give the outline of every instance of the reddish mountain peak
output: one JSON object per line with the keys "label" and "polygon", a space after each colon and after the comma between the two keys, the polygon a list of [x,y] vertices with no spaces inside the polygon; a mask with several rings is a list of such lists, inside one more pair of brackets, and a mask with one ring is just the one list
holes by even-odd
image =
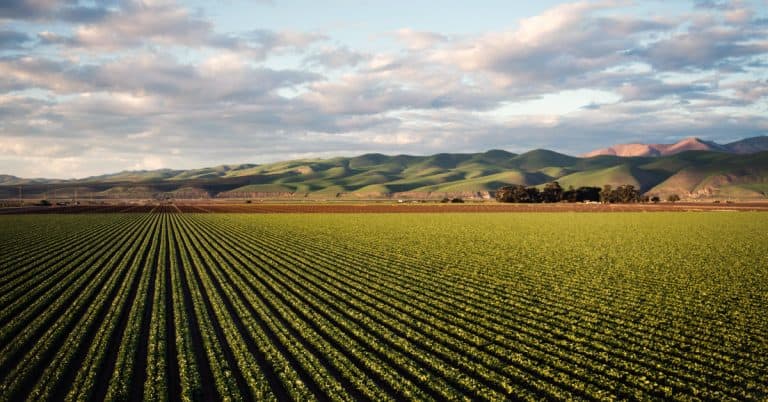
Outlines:
{"label": "reddish mountain peak", "polygon": [[640,143],[620,144],[605,148],[592,151],[583,155],[585,157],[591,157],[601,155],[609,155],[627,157],[654,156],[664,156],[692,150],[707,151],[721,151],[728,152],[726,148],[716,143],[705,141],[697,137],[692,136],[684,138],[677,142],[672,144],[644,144]]}

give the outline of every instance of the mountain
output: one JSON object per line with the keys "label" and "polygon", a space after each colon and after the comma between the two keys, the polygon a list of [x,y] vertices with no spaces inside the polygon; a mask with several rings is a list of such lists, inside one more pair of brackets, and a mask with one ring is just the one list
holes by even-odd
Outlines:
{"label": "mountain", "polygon": [[15,176],[10,175],[0,174],[0,184],[9,184],[11,185],[16,183],[20,181],[21,179]]}
{"label": "mountain", "polygon": [[644,166],[643,168],[671,173],[667,179],[648,189],[647,193],[657,193],[662,195],[677,194],[690,198],[765,198],[768,194],[768,151],[744,155],[709,152],[686,152],[667,158],[659,159]]}
{"label": "mountain", "polygon": [[726,148],[735,153],[743,154],[754,153],[763,151],[768,150],[768,136],[759,136],[745,139],[733,142],[725,145]]}
{"label": "mountain", "polygon": [[55,179],[48,179],[40,178],[30,179],[22,178],[10,175],[0,174],[0,185],[13,185],[36,184],[45,184],[58,183],[65,182],[65,180]]}
{"label": "mountain", "polygon": [[695,137],[690,137],[673,144],[644,144],[640,143],[620,144],[592,151],[582,155],[585,157],[591,157],[601,155],[609,155],[625,157],[635,157],[639,156],[646,157],[654,157],[670,155],[686,151],[694,150],[701,151],[710,151],[729,152],[725,147],[715,143],[704,141]]}
{"label": "mountain", "polygon": [[664,196],[677,194],[684,198],[716,199],[721,198],[768,199],[768,151],[735,155],[736,150],[755,150],[766,144],[764,139],[754,138],[720,146],[715,150],[682,150],[690,147],[697,149],[703,144],[710,148],[718,145],[693,139],[664,147],[668,155],[623,157],[614,155],[599,155],[591,157],[575,157],[548,150],[539,149],[520,154],[499,150],[476,153],[444,153],[426,156],[370,154],[328,159],[300,159],[260,165],[253,164],[225,165],[201,169],[132,171],[73,180],[25,179],[6,175],[0,176],[0,199],[13,199],[18,197],[20,185],[25,198],[77,199],[203,199],[207,198],[292,199],[440,199],[444,197],[490,198],[495,190],[504,185],[517,184],[540,186],[556,180],[564,187],[594,186],[631,184],[646,194]]}
{"label": "mountain", "polygon": [[761,136],[746,139],[722,145],[714,142],[705,141],[695,137],[689,137],[673,144],[651,144],[635,143],[615,145],[607,148],[598,149],[587,153],[582,156],[586,157],[591,157],[601,155],[609,155],[627,157],[654,157],[672,155],[682,152],[695,150],[696,151],[709,151],[742,154],[754,153],[768,150],[768,136]]}

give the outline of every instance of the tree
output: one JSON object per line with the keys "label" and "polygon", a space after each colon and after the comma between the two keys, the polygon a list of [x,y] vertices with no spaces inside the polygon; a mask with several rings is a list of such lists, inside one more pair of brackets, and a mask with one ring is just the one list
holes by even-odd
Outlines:
{"label": "tree", "polygon": [[545,203],[553,203],[560,202],[563,198],[563,190],[557,181],[546,184],[540,194],[541,201]]}
{"label": "tree", "polygon": [[667,201],[673,203],[674,203],[681,200],[680,199],[679,195],[675,194],[672,194],[667,197]]}
{"label": "tree", "polygon": [[540,202],[539,190],[534,187],[527,188],[523,185],[515,184],[516,185],[505,186],[496,191],[496,198],[498,202],[521,203],[529,203]]}
{"label": "tree", "polygon": [[577,201],[580,202],[590,201],[591,202],[599,202],[601,199],[601,189],[598,187],[580,187],[576,190],[577,194]]}
{"label": "tree", "polygon": [[513,194],[514,186],[504,186],[497,190],[495,194],[495,197],[498,202],[505,202],[509,203],[513,202]]}
{"label": "tree", "polygon": [[564,200],[570,203],[577,202],[578,200],[578,194],[576,189],[571,185],[572,186],[569,186],[567,190],[563,191],[562,198],[562,200]]}
{"label": "tree", "polygon": [[622,185],[616,188],[614,197],[616,202],[625,203],[632,203],[640,201],[640,195],[639,191],[635,189],[633,185],[628,184],[626,185]]}
{"label": "tree", "polygon": [[529,188],[526,188],[527,199],[523,202],[534,203],[538,203],[542,202],[541,195],[540,191],[535,187],[528,187]]}
{"label": "tree", "polygon": [[654,196],[650,198],[651,202],[656,203],[660,202],[660,198],[658,196]]}
{"label": "tree", "polygon": [[600,192],[600,201],[603,203],[610,203],[615,202],[614,195],[614,193],[611,185],[607,184],[606,184]]}
{"label": "tree", "polygon": [[524,199],[527,199],[527,194],[524,186],[516,184],[512,185],[503,187],[497,191],[496,196],[497,201],[502,202],[514,203],[525,202]]}

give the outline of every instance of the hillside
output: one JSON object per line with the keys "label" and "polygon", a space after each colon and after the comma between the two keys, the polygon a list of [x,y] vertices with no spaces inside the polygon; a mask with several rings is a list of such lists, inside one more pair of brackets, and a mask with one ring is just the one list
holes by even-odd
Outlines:
{"label": "hillside", "polygon": [[646,144],[640,143],[620,144],[592,151],[582,155],[585,157],[592,157],[602,155],[607,155],[625,157],[653,157],[674,155],[682,152],[691,151],[708,151],[741,154],[749,154],[768,150],[768,136],[761,136],[744,139],[726,144],[720,144],[693,137],[686,138],[673,144]]}
{"label": "hillside", "polygon": [[[437,199],[449,196],[472,198],[490,198],[493,191],[504,185],[519,184],[534,186],[557,180],[565,188],[569,187],[632,184],[647,194],[664,196],[675,193],[685,198],[716,198],[765,199],[768,192],[768,151],[744,155],[715,151],[686,151],[665,156],[625,157],[606,155],[579,158],[547,150],[535,150],[518,155],[500,150],[493,150],[481,153],[438,154],[426,156],[369,154],[328,159],[304,159],[265,164],[224,165],[208,168],[185,170],[132,171],[68,181],[36,179],[30,180],[1,175],[0,198],[16,198],[21,185],[25,198],[90,199],[155,198],[159,199],[252,198],[374,199],[379,198],[406,198]],[[759,140],[739,145],[743,147],[760,147]]]}

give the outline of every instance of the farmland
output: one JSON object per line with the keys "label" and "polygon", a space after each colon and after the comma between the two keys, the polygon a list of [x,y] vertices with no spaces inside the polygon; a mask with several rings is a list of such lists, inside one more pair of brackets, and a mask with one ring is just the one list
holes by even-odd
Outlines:
{"label": "farmland", "polygon": [[485,213],[320,213],[308,214],[186,213],[201,210],[156,207],[134,213],[0,215],[0,401],[67,399],[72,400],[212,400],[327,399],[336,400],[551,399],[671,399],[764,400],[768,395],[768,216],[765,212]]}

